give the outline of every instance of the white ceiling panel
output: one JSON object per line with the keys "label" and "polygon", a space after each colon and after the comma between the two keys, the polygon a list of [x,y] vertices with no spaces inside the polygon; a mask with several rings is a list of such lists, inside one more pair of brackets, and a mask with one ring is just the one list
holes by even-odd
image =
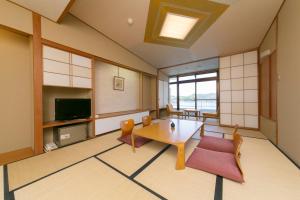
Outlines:
{"label": "white ceiling panel", "polygon": [[[98,30],[156,67],[160,68],[212,57],[229,54],[258,47],[274,18],[283,0],[213,0],[211,1],[223,2],[230,5],[224,13],[189,49],[179,48],[144,42],[144,37],[150,0],[88,0],[76,0],[70,11],[74,15],[85,22]],[[133,18],[133,24],[129,25],[127,22],[128,18]]]}

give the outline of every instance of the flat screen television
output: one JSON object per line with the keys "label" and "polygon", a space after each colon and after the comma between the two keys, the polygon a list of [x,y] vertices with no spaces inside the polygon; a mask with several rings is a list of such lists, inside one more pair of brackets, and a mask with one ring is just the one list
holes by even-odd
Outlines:
{"label": "flat screen television", "polygon": [[91,115],[91,99],[74,99],[60,98],[56,98],[55,101],[55,120],[69,120],[78,119],[89,118]]}

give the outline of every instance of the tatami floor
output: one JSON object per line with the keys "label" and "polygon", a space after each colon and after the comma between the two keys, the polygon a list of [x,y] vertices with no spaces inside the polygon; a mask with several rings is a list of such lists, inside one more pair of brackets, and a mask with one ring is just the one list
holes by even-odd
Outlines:
{"label": "tatami floor", "polygon": [[[215,199],[233,200],[238,199],[281,199],[300,199],[300,170],[258,131],[240,130],[244,140],[241,151],[242,155],[241,162],[245,175],[245,183],[241,184],[201,171],[189,168],[180,171],[175,170],[176,149],[172,146],[156,142],[151,142],[137,149],[136,153],[132,152],[131,147],[118,141],[120,131],[115,132],[41,155],[9,164],[5,167],[0,167],[0,179],[5,180],[0,183],[0,193],[1,197],[18,199],[38,200],[68,199],[77,200],[88,199],[171,199],[177,200],[190,199],[204,200]],[[220,137],[230,138],[232,129],[218,126],[212,120],[205,128],[205,134]],[[186,147],[186,160],[199,142],[199,132],[193,136]]]}

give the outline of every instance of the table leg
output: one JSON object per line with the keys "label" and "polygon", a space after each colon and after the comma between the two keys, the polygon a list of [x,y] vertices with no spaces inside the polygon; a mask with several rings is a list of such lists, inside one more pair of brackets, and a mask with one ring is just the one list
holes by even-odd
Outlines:
{"label": "table leg", "polygon": [[203,137],[205,132],[204,133],[205,130],[204,123],[203,123],[200,129],[200,137]]}
{"label": "table leg", "polygon": [[131,134],[131,141],[132,147],[132,151],[135,152],[135,138],[134,134]]}
{"label": "table leg", "polygon": [[181,170],[185,169],[185,148],[184,144],[178,144],[177,147],[177,151],[178,149],[177,154],[176,169],[177,170]]}

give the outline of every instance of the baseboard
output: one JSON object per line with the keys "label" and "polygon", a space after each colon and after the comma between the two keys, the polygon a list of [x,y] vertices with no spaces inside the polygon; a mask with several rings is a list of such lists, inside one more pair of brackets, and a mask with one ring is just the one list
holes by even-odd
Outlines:
{"label": "baseboard", "polygon": [[[257,128],[243,127],[237,127],[240,129],[251,130],[255,131],[259,131],[261,129]],[[236,126],[230,125],[228,125],[220,124],[221,127],[226,127],[233,128]]]}
{"label": "baseboard", "polygon": [[34,154],[33,149],[31,147],[28,147],[24,148],[13,151],[2,153],[0,155],[0,165],[8,164],[9,163],[24,159],[30,157],[32,157]]}

